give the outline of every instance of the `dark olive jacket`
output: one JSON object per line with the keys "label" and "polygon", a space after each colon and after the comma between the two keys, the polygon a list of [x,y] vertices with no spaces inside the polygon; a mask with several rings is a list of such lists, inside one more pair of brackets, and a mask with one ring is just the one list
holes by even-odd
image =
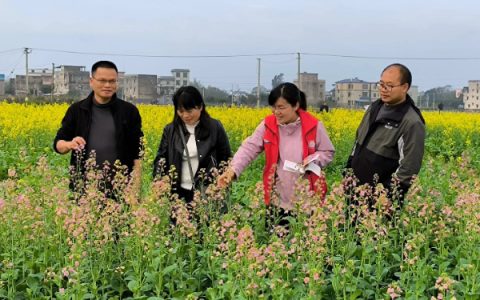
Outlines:
{"label": "dark olive jacket", "polygon": [[419,110],[414,104],[413,100],[407,95],[406,101],[396,107],[382,118],[377,121],[377,116],[383,103],[380,99],[371,104],[367,110],[357,130],[355,146],[347,163],[347,168],[352,168],[355,175],[362,184],[366,183],[373,184],[375,174],[378,174],[378,182],[389,188],[393,174],[398,177],[403,193],[407,191],[411,184],[411,177],[419,173],[424,153],[425,133],[425,122]]}

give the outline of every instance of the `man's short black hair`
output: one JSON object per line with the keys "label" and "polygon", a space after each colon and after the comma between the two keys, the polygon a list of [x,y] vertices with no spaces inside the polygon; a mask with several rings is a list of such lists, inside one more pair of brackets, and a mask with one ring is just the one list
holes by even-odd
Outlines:
{"label": "man's short black hair", "polygon": [[93,75],[95,73],[98,68],[105,68],[114,69],[118,74],[118,70],[116,66],[113,62],[109,61],[98,61],[92,66],[91,73]]}
{"label": "man's short black hair", "polygon": [[401,84],[403,84],[407,83],[410,89],[412,81],[412,76],[410,70],[404,65],[399,63],[395,63],[387,66],[382,72],[382,74],[388,69],[394,67],[398,68],[400,72],[401,76]]}

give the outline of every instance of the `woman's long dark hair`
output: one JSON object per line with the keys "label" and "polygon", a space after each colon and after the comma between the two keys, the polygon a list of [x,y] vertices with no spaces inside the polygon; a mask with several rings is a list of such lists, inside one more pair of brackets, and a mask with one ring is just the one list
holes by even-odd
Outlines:
{"label": "woman's long dark hair", "polygon": [[196,108],[197,109],[201,108],[200,123],[204,123],[210,116],[206,110],[206,106],[202,96],[198,89],[193,86],[184,86],[179,88],[176,92],[173,97],[174,110],[174,117],[173,122],[176,126],[180,125],[184,126],[183,122],[177,113],[178,110],[183,109],[188,110]]}

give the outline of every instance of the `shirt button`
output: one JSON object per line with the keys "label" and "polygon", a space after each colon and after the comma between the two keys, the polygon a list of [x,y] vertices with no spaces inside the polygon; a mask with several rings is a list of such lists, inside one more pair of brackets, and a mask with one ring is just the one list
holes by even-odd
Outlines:
{"label": "shirt button", "polygon": [[200,142],[199,138],[197,141],[198,142]]}
{"label": "shirt button", "polygon": [[203,155],[199,155],[200,159],[202,156]]}

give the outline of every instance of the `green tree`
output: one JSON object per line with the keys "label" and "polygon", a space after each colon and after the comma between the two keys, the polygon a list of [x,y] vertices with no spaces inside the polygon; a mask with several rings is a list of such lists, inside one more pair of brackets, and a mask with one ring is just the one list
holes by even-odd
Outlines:
{"label": "green tree", "polygon": [[208,104],[224,104],[229,103],[232,101],[228,98],[230,98],[230,94],[226,91],[222,89],[212,86],[204,86],[199,80],[195,79],[191,82],[191,85],[197,88],[204,96],[204,101]]}
{"label": "green tree", "polygon": [[437,87],[433,88],[426,91],[424,93],[420,100],[421,106],[430,108],[437,109],[439,104],[443,104],[443,109],[457,109],[459,105],[463,103],[463,97],[457,98],[455,90],[449,85],[445,85],[447,86]]}
{"label": "green tree", "polygon": [[8,95],[15,95],[15,86],[14,81],[10,80],[6,81],[5,82],[5,94]]}
{"label": "green tree", "polygon": [[282,73],[275,75],[273,79],[272,80],[272,89],[276,88],[276,87],[284,82],[284,74]]}

